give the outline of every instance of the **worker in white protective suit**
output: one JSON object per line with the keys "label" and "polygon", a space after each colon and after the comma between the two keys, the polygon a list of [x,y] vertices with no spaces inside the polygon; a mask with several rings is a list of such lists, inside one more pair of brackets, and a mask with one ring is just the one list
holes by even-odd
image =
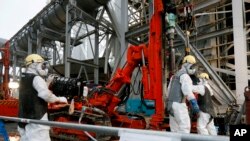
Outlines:
{"label": "worker in white protective suit", "polygon": [[184,57],[182,66],[180,70],[171,78],[170,83],[168,89],[167,104],[167,109],[166,109],[169,114],[170,122],[170,128],[172,132],[190,133],[191,127],[191,123],[189,115],[188,108],[186,104],[186,99],[188,100],[191,106],[194,113],[195,114],[199,113],[199,107],[197,103],[197,101],[193,93],[193,83],[190,77],[190,75],[194,74],[196,70],[193,68],[196,63],[196,59],[192,55],[188,55]]}
{"label": "worker in white protective suit", "polygon": [[204,86],[204,92],[198,93],[201,95],[198,95],[198,104],[200,108],[199,116],[197,120],[197,130],[199,134],[210,135],[217,135],[217,132],[215,127],[213,118],[215,115],[214,109],[212,101],[213,91],[208,83],[209,77],[210,76],[206,73],[202,73],[198,76],[200,80],[200,84]]}
{"label": "worker in white protective suit", "polygon": [[[26,69],[26,73],[22,73],[20,82],[19,95],[19,112],[18,114],[19,118],[23,118],[41,120],[48,120],[48,116],[47,111],[48,107],[48,103],[63,103],[67,104],[67,99],[64,97],[58,97],[51,92],[48,88],[47,84],[43,77],[47,77],[48,70],[45,63],[43,58],[37,54],[30,54],[25,59]],[[23,123],[19,122],[18,125],[18,130],[21,137],[20,141],[50,141],[49,131],[50,127],[48,126],[30,123]]]}

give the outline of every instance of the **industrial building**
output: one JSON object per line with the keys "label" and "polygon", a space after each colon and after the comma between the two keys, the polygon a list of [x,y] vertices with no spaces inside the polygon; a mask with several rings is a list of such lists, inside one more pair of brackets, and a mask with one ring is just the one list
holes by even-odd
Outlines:
{"label": "industrial building", "polygon": [[[172,139],[178,141],[194,140],[205,141],[229,140],[230,134],[229,125],[250,124],[249,104],[250,100],[249,83],[249,63],[250,0],[245,0],[50,0],[46,6],[9,39],[0,39],[0,49],[2,56],[0,67],[1,81],[0,105],[1,109],[0,118],[6,121],[42,124],[51,126],[51,140],[96,140],[100,141],[113,140],[149,140],[156,139],[163,140]],[[166,113],[166,96],[170,77],[176,73],[181,66],[183,58],[188,54],[193,55],[197,61],[197,72],[206,72],[210,78],[209,83],[214,93],[213,105],[216,114],[214,120],[218,136],[205,136],[197,134],[196,117],[192,119],[190,135],[170,132],[168,113]],[[19,83],[22,73],[25,69],[25,57],[31,54],[39,54],[49,63],[49,74],[55,75],[49,88],[55,95],[66,97],[69,103],[68,107],[59,108],[52,105],[47,106],[50,115],[49,122],[42,122],[33,119],[27,120],[18,118],[18,88],[9,88],[9,83]],[[68,113],[68,108],[74,104],[74,113]],[[173,12],[174,17],[168,17],[169,12]],[[4,125],[8,126],[8,122]]]}

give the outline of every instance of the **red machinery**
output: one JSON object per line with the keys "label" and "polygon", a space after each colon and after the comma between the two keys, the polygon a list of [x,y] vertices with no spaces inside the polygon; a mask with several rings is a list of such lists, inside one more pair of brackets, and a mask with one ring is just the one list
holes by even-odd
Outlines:
{"label": "red machinery", "polygon": [[[127,54],[127,61],[125,67],[117,69],[116,73],[109,83],[105,86],[105,90],[92,93],[90,97],[89,95],[86,103],[82,103],[82,106],[98,108],[104,112],[111,118],[111,122],[113,126],[119,126],[131,128],[137,128],[142,129],[146,128],[146,123],[144,118],[139,119],[135,119],[130,117],[126,115],[121,114],[116,111],[116,108],[121,100],[120,100],[119,96],[116,95],[123,85],[131,83],[130,79],[135,68],[142,64],[142,72],[143,76],[142,81],[144,88],[144,98],[148,100],[153,100],[155,104],[155,114],[151,117],[149,125],[151,129],[161,130],[163,128],[164,110],[162,78],[163,69],[162,64],[163,64],[162,57],[162,25],[163,5],[162,0],[154,0],[154,12],[150,22],[149,41],[148,45],[143,44],[138,46],[129,46]],[[75,110],[81,110],[80,108]]]}
{"label": "red machinery", "polygon": [[[16,117],[18,112],[18,100],[14,99],[10,97],[10,91],[8,86],[9,80],[9,72],[10,58],[10,54],[9,47],[10,49],[9,41],[7,41],[4,46],[3,48],[0,48],[1,54],[2,52],[2,57],[1,61],[2,65],[3,63],[4,69],[3,81],[1,85],[1,89],[0,90],[3,97],[4,98],[0,100],[0,115],[7,116],[11,116]],[[2,75],[1,73],[0,75]]]}
{"label": "red machinery", "polygon": [[[131,117],[127,115],[122,114],[116,111],[116,108],[121,100],[118,95],[116,95],[123,85],[131,83],[130,80],[132,73],[137,66],[142,65],[142,72],[143,76],[142,81],[144,89],[144,98],[148,100],[153,100],[155,104],[154,106],[155,112],[150,120],[149,129],[160,130],[165,128],[163,124],[164,116],[163,88],[162,80],[163,76],[162,37],[162,23],[163,25],[162,16],[164,13],[162,0],[154,0],[154,12],[150,21],[149,41],[148,45],[144,44],[137,46],[130,46],[127,53],[127,62],[124,68],[118,69],[116,73],[109,83],[101,90],[103,91],[97,91],[88,96],[84,101],[75,102],[75,111],[83,111],[84,107],[84,112],[89,118],[80,123],[110,125],[110,123],[103,122],[103,118],[108,118],[113,126],[117,126],[131,128],[145,129],[147,125],[144,118],[137,118]],[[51,120],[68,122],[72,121],[76,121],[76,118],[72,116],[71,117],[66,114],[58,116]],[[69,133],[69,131],[59,128],[54,128],[54,132],[58,133],[63,132]],[[50,111],[52,115],[58,111],[52,109],[51,107]],[[79,112],[78,116],[81,116]],[[82,139],[85,137],[81,137]]]}
{"label": "red machinery", "polygon": [[0,62],[3,63],[4,68],[3,83],[1,85],[1,90],[3,93],[3,97],[4,99],[8,99],[9,97],[9,90],[8,86],[9,80],[9,70],[10,60],[9,62],[10,55],[9,46],[9,42],[8,40],[5,44],[4,48],[0,48],[0,50],[2,54],[2,60],[1,58]]}
{"label": "red machinery", "polygon": [[[159,130],[162,129],[164,114],[163,92],[162,85],[162,67],[163,62],[162,59],[162,23],[163,5],[162,0],[154,0],[154,13],[150,22],[149,41],[148,45],[143,44],[138,46],[129,46],[127,54],[127,63],[123,69],[118,69],[114,76],[105,88],[115,93],[119,93],[118,92],[124,84],[131,84],[130,79],[135,68],[140,64],[142,64],[142,72],[143,76],[142,81],[144,88],[144,98],[155,102],[155,114],[151,117],[150,124],[150,128]],[[87,104],[101,109],[105,112],[111,117],[112,117],[111,121],[113,124],[123,123],[124,127],[135,128],[146,128],[146,125],[144,119],[137,121],[125,115],[121,115],[115,111],[116,106],[119,104],[120,100],[118,96],[105,92],[101,93],[95,93],[90,97],[88,99],[89,103]]]}
{"label": "red machinery", "polygon": [[[120,127],[143,129],[149,127],[150,129],[159,130],[165,129],[167,127],[163,120],[165,115],[164,112],[163,89],[162,79],[163,79],[162,35],[162,23],[163,25],[162,17],[164,13],[162,0],[154,0],[154,12],[150,22],[149,41],[149,45],[143,44],[136,46],[129,46],[127,53],[127,60],[126,65],[122,68],[118,68],[114,76],[106,86],[98,88],[98,90],[90,92],[87,97],[85,97],[83,101],[75,102],[75,111],[78,111],[78,117],[80,112],[86,116],[84,120],[85,123],[92,124],[104,125]],[[117,111],[116,109],[121,100],[119,95],[117,93],[121,90],[124,85],[131,83],[131,77],[134,69],[140,65],[142,66],[142,76],[143,91],[144,95],[143,96],[145,100],[150,100],[154,101],[155,105],[154,104],[155,113],[151,116],[148,127],[144,117],[136,117],[124,114]],[[72,116],[65,115],[65,118],[62,119],[63,116],[56,116],[55,121],[59,121],[70,122],[75,121]],[[70,132],[62,129],[54,128],[54,132],[57,134],[66,134]],[[106,119],[104,123],[103,119]]]}

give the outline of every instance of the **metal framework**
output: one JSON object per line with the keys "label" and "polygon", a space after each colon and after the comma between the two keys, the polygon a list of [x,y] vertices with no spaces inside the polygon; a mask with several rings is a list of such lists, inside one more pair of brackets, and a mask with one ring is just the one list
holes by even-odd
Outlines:
{"label": "metal framework", "polygon": [[[193,14],[195,18],[194,21],[193,26],[189,29],[191,33],[190,40],[191,45],[198,51],[207,62],[205,65],[201,59],[200,63],[204,70],[208,72],[215,71],[209,74],[215,76],[213,80],[216,81],[217,88],[214,90],[220,95],[221,102],[225,101],[227,95],[231,95],[228,102],[237,100],[237,104],[242,104],[244,89],[248,84],[249,75],[247,74],[249,66],[247,61],[249,57],[248,49],[249,43],[248,44],[249,34],[249,21],[248,17],[249,9],[249,3],[243,1],[240,3],[234,3],[230,0],[224,0],[222,1],[218,0],[214,1],[204,0],[193,1],[194,9]],[[148,17],[150,17],[150,1],[140,0],[130,0],[129,12],[131,13],[129,20],[130,25],[129,30],[126,34],[127,40],[132,44],[140,44],[148,41]],[[177,35],[174,45],[177,50],[177,53],[183,54],[185,42],[182,41],[184,37]],[[226,84],[227,85],[219,85],[217,79]],[[241,14],[242,16],[237,14],[241,11],[246,11]],[[240,11],[237,12],[233,11],[236,9]],[[206,66],[210,66],[208,71]],[[239,8],[232,9],[234,6]],[[233,90],[236,94],[232,94]],[[240,33],[236,31],[243,31]],[[239,83],[236,83],[238,79]],[[244,68],[241,67],[243,64]],[[233,13],[238,13],[234,15]]]}
{"label": "metal framework", "polygon": [[[152,0],[98,0],[98,2],[91,0],[71,0],[67,1],[61,0],[53,0],[31,20],[18,31],[10,40],[11,61],[13,69],[12,79],[18,79],[19,73],[17,67],[22,68],[24,58],[27,54],[36,53],[43,55],[46,59],[50,60],[54,70],[66,77],[74,77],[78,78],[82,77],[88,81],[92,79],[95,83],[99,82],[102,75],[107,75],[110,71],[110,65],[112,70],[123,66],[125,62],[125,58],[128,44],[138,45],[143,43],[147,44],[149,40],[149,22],[154,11]],[[194,19],[193,24],[189,29],[191,33],[189,40],[191,51],[198,59],[202,69],[199,71],[207,71],[213,79],[212,83],[218,102],[218,106],[230,105],[235,102],[242,105],[244,89],[248,84],[250,78],[249,73],[249,34],[250,20],[249,18],[250,4],[244,1],[218,0],[193,0],[194,7],[193,11]],[[176,30],[176,37],[174,43],[174,47],[176,50],[177,63],[184,55],[184,47],[186,42],[186,38],[181,28],[177,25]],[[58,124],[53,122],[44,123],[33,120],[28,121],[41,124],[71,127],[73,126],[79,129],[107,131],[99,128],[78,126],[65,123]],[[191,135],[187,137],[180,137],[184,140],[202,140],[202,137],[197,138]],[[118,128],[110,128],[115,135],[117,136]],[[24,121],[16,118],[11,120],[18,121]],[[5,120],[10,118],[1,117]],[[103,57],[105,61],[101,61]],[[207,136],[204,140],[208,140]]]}

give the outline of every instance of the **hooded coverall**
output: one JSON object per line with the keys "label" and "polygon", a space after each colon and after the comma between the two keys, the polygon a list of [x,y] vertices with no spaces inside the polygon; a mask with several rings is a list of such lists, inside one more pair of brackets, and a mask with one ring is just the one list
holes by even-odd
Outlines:
{"label": "hooded coverall", "polygon": [[[21,118],[33,119],[42,120],[48,120],[48,116],[47,111],[48,102],[51,103],[58,102],[67,103],[67,99],[64,97],[58,97],[53,94],[48,88],[46,81],[40,76],[39,75],[35,66],[38,66],[33,63],[34,64],[30,64],[25,73],[22,74],[20,83],[19,94],[19,115],[17,115]],[[18,123],[18,130],[20,134],[21,137],[20,141],[51,141],[49,133],[50,127],[48,126],[30,123],[26,124],[22,123]]]}

